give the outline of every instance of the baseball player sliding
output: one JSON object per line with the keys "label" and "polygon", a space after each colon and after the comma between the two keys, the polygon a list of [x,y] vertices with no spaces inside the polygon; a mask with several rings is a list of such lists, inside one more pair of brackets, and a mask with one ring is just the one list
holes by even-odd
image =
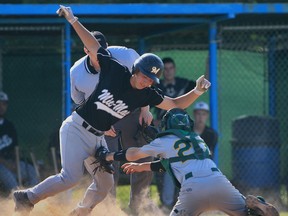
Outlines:
{"label": "baseball player sliding", "polygon": [[267,216],[279,216],[277,209],[272,205],[265,202],[263,198],[260,198],[250,195],[245,198],[229,181],[221,172],[210,158],[210,151],[208,147],[200,136],[193,132],[193,122],[187,113],[183,109],[175,108],[168,111],[163,117],[161,123],[162,132],[158,134],[156,139],[148,144],[140,148],[130,148],[117,152],[109,152],[103,147],[99,148],[96,153],[96,157],[98,161],[105,160],[110,161],[114,160],[121,161],[134,161],[149,156],[160,157],[160,161],[141,163],[127,163],[121,166],[127,174],[146,171],[156,171],[160,172],[167,171],[172,177],[176,186],[180,188],[178,200],[171,212],[169,216],[197,216],[204,212],[211,210],[219,210],[231,216],[244,216],[248,215]]}
{"label": "baseball player sliding", "polygon": [[[88,54],[76,61],[70,70],[71,90],[71,97],[76,104],[80,104],[87,100],[97,86],[99,81],[100,71],[95,70],[99,65],[96,58],[94,58],[86,47],[84,47],[84,52]],[[142,123],[142,119],[149,124],[150,124],[153,118],[152,114],[149,111],[149,107],[145,107],[136,110],[127,116],[122,120],[114,125],[109,131],[105,132],[105,139],[110,150],[114,151],[118,151],[118,142],[119,136],[115,137],[116,131],[121,131],[121,138],[127,146],[123,146],[126,148],[133,146],[139,146],[139,142],[135,138],[135,134],[137,131],[138,125]],[[109,46],[104,35],[98,31],[93,31],[92,33],[102,47],[108,50],[112,57],[128,68],[130,73],[132,71],[133,64],[139,56],[135,50],[121,46]],[[142,198],[143,190],[150,186],[151,180],[152,182],[153,173],[145,172],[147,173],[136,173],[130,176],[130,182],[131,186],[129,207],[134,211],[137,211],[137,207],[140,206],[141,199],[138,197]],[[114,177],[114,187],[112,193],[116,193],[116,186],[118,182],[119,174],[119,162],[113,163],[115,168]],[[85,161],[85,164],[87,171],[93,169],[94,164],[91,164],[90,160],[94,161],[96,159],[90,158]],[[87,200],[82,200],[74,211],[78,212],[78,209],[86,205]],[[94,196],[98,197],[103,195],[96,190]],[[148,158],[142,161],[152,161],[152,159]],[[143,141],[142,145],[147,144]],[[97,171],[95,175],[99,175]],[[100,182],[103,179],[99,179]]]}
{"label": "baseball player sliding", "polygon": [[[72,10],[67,7],[61,6],[57,12],[60,16],[64,16],[69,21],[89,52],[97,61],[99,65],[96,71],[101,71],[98,85],[87,100],[82,103],[62,124],[60,131],[61,164],[62,168],[60,173],[49,177],[34,187],[23,190],[14,191],[13,196],[15,203],[15,211],[25,214],[30,212],[36,203],[48,197],[52,196],[75,186],[80,180],[84,172],[84,160],[91,156],[95,155],[97,149],[102,146],[107,147],[104,137],[104,132],[110,130],[111,126],[138,108],[149,105],[158,107],[167,110],[175,107],[186,108],[210,87],[210,82],[202,76],[197,79],[195,88],[183,96],[175,98],[171,98],[164,96],[157,90],[151,87],[155,82],[159,82],[159,78],[163,70],[163,63],[159,57],[151,53],[147,53],[141,56],[134,62],[132,75],[127,68],[110,56],[109,52],[103,48],[95,38],[78,20],[73,14]],[[84,197],[85,205],[80,205],[77,212],[74,215],[84,216],[89,214],[96,205],[103,200],[110,190],[113,185],[113,179],[112,172],[103,172],[99,168],[92,182],[87,189]],[[101,191],[102,196],[95,196],[95,191]]]}

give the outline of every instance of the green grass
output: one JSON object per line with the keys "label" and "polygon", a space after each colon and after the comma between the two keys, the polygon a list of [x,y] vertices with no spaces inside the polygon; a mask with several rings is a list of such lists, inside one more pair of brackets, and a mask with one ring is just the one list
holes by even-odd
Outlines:
{"label": "green grass", "polygon": [[[120,185],[122,186],[118,186],[116,190],[117,197],[117,201],[121,208],[127,210],[128,208],[129,199],[130,195],[130,185]],[[155,185],[151,185],[150,190],[151,199],[156,203],[159,205],[160,205],[160,201],[157,188]]]}
{"label": "green grass", "polygon": [[117,201],[121,208],[123,209],[127,208],[127,206],[129,202],[130,189],[130,185],[125,185],[121,186],[118,186],[116,190],[117,197]]}

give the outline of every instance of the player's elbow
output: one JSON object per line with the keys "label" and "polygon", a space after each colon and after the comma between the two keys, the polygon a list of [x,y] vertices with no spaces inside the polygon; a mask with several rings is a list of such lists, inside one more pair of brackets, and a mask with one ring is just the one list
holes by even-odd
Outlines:
{"label": "player's elbow", "polygon": [[165,96],[163,102],[158,105],[155,107],[165,110],[169,110],[173,108],[177,108],[176,107],[175,99],[173,98],[172,98]]}
{"label": "player's elbow", "polygon": [[129,154],[127,155],[126,156],[127,160],[130,161],[136,161],[142,157],[137,156],[139,155],[137,154]]}
{"label": "player's elbow", "polygon": [[74,97],[75,98],[71,97],[74,103],[78,105],[82,104],[84,101],[83,99]]}

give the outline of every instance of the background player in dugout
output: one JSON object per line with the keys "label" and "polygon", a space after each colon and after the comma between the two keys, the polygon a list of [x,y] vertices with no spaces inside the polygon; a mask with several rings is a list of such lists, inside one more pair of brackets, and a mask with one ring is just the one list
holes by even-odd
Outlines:
{"label": "background player in dugout", "polygon": [[[195,81],[186,79],[187,78],[183,78],[176,76],[176,64],[173,59],[169,57],[166,57],[162,59],[164,66],[163,77],[164,78],[160,79],[160,83],[156,86],[163,91],[164,95],[174,98],[182,95],[188,92],[193,89],[196,85]],[[156,127],[160,121],[161,123],[161,120],[166,111],[158,108],[155,108],[155,112],[156,118],[153,122]]]}
{"label": "background player in dugout", "polygon": [[[19,180],[17,177],[16,154],[15,148],[18,146],[18,138],[16,129],[13,123],[5,117],[8,107],[8,95],[2,91],[0,91],[0,190],[1,190],[0,194],[4,195],[8,195],[13,189],[15,190],[19,185]],[[32,164],[22,157],[21,156],[20,163],[20,171],[22,179],[23,186],[32,186],[38,183],[40,181],[37,177],[36,172]]]}
{"label": "background player in dugout", "polygon": [[[111,130],[105,133],[106,134],[105,138],[108,146],[111,151],[117,151],[119,146],[118,147],[119,135],[123,141],[123,146],[120,146],[125,149],[132,146],[139,147],[147,143],[145,141],[141,136],[138,136],[138,130],[143,119],[148,124],[150,124],[152,120],[152,115],[149,111],[149,107],[145,107],[143,108],[139,108],[115,124]],[[84,46],[84,51],[87,55],[78,60],[72,67],[70,71],[71,85],[71,97],[76,104],[80,104],[88,98],[97,86],[99,79],[99,73],[93,66],[98,64],[89,51]],[[130,201],[129,206],[134,213],[139,212],[137,207],[141,206],[142,198],[148,198],[148,189],[151,183],[153,174],[146,172],[144,173],[136,173],[130,176],[131,191],[130,192]],[[112,57],[128,68],[131,73],[132,71],[133,64],[139,55],[135,50],[121,46],[109,46],[104,35],[98,31],[91,32],[98,41],[101,46],[109,51]],[[115,186],[116,188],[119,178],[119,162],[112,163],[115,168],[114,179],[115,180],[113,193],[116,193]],[[152,161],[152,157],[147,157],[138,162]]]}
{"label": "background player in dugout", "polygon": [[[14,191],[13,195],[17,212],[30,212],[33,208],[35,204],[44,199],[66,190],[76,185],[83,175],[83,163],[87,157],[94,155],[97,149],[101,146],[107,146],[103,135],[105,131],[109,130],[111,126],[129,113],[137,108],[148,105],[153,105],[163,109],[169,109],[175,107],[180,107],[185,108],[193,102],[210,87],[210,82],[201,76],[197,79],[195,88],[184,96],[173,99],[162,95],[155,89],[151,88],[152,83],[157,81],[163,69],[163,64],[160,58],[153,54],[145,54],[138,58],[134,64],[135,72],[131,75],[128,70],[112,58],[106,50],[101,47],[99,43],[95,38],[78,20],[73,14],[70,8],[61,6],[57,13],[64,16],[71,24],[85,46],[99,62],[101,66],[100,80],[97,87],[88,99],[67,118],[63,123],[60,130],[60,137],[62,170],[58,175],[50,176],[34,187],[23,190]],[[96,205],[104,199],[111,188],[113,184],[113,178],[111,174],[102,172],[97,170],[92,183],[87,189],[83,199],[78,205],[71,215],[88,215]],[[114,109],[109,108],[107,102],[111,105],[111,101],[106,98],[112,94],[112,98],[116,104],[112,103]],[[95,196],[96,190],[101,190],[100,196]],[[119,103],[125,105],[123,111],[123,105],[119,111]]]}
{"label": "background player in dugout", "polygon": [[[162,59],[164,66],[163,77],[157,87],[163,91],[164,95],[174,98],[184,94],[188,92],[194,88],[196,84],[195,81],[184,78],[178,77],[176,75],[176,64],[174,60],[170,57],[166,57]],[[174,186],[171,176],[167,173],[156,173],[157,185],[159,193],[160,198],[162,205],[169,209],[173,207],[177,199],[178,194],[178,190]],[[154,125],[158,126],[162,118],[166,111],[161,109],[155,108],[155,112],[156,118],[154,121]]]}

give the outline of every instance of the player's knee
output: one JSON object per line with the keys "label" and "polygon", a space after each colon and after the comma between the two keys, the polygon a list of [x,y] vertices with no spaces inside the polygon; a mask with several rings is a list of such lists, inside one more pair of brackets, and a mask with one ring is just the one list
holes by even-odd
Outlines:
{"label": "player's knee", "polygon": [[114,179],[113,175],[112,174],[108,180],[109,181],[108,186],[108,190],[110,191],[113,187],[115,182]]}
{"label": "player's knee", "polygon": [[109,177],[105,178],[105,184],[100,184],[102,185],[98,187],[97,185],[98,191],[98,192],[102,194],[103,195],[107,195],[112,189],[114,185],[114,180],[113,175],[109,175]]}
{"label": "player's knee", "polygon": [[114,184],[114,180],[113,175],[111,178],[107,178],[107,183],[105,187],[103,187],[105,193],[111,192],[109,191],[113,188]]}
{"label": "player's knee", "polygon": [[62,172],[59,174],[61,179],[68,188],[68,186],[71,187],[75,185],[78,184],[79,180],[80,182],[81,176],[73,175],[69,175],[65,172]]}

